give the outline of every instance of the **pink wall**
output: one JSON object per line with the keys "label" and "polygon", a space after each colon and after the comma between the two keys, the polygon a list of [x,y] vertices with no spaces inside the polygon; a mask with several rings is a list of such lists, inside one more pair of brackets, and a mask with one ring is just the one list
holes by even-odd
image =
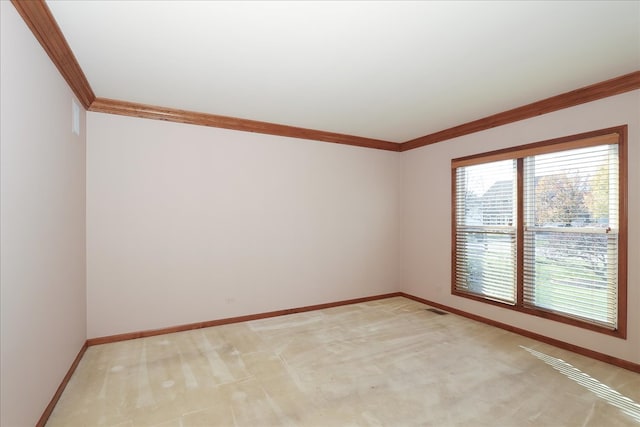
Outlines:
{"label": "pink wall", "polygon": [[[71,92],[11,4],[3,0],[1,7],[1,201],[1,390],[0,425],[32,425],[37,421],[87,337],[96,337],[380,294],[400,290],[489,318],[640,364],[640,256],[640,90],[402,153],[398,153],[195,126],[89,113],[85,135],[85,112],[81,110],[81,134],[71,135]],[[607,127],[629,123],[629,337],[622,340],[450,295],[450,158]]]}
{"label": "pink wall", "polygon": [[362,297],[397,291],[398,270],[398,205],[399,153],[197,126],[109,115],[89,112],[88,116],[87,189],[88,336],[96,337]]}
{"label": "pink wall", "polygon": [[71,115],[72,93],[11,3],[3,0],[0,4],[1,26],[0,70],[1,90],[0,119],[1,123],[0,204],[1,320],[1,393],[0,424],[4,426],[26,426],[35,424],[48,404],[86,339],[85,238],[85,155],[84,112],[81,108],[81,135],[71,134]]}
{"label": "pink wall", "polygon": [[[439,143],[403,153],[401,164],[402,177],[400,186],[401,208],[401,287],[405,292],[501,322],[640,364],[640,280],[640,91],[627,93]],[[613,126],[629,124],[629,191],[628,300],[628,340],[623,340],[601,334],[459,297],[450,295],[450,260],[451,207],[450,161],[454,158]]]}

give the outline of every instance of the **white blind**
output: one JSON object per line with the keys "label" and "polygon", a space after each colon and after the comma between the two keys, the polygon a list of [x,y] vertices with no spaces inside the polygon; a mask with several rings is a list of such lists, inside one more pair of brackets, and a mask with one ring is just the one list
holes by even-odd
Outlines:
{"label": "white blind", "polygon": [[525,306],[538,308],[562,314],[612,329],[617,328],[617,283],[619,216],[618,145],[612,144],[568,150],[524,158],[524,281],[523,285]]}
{"label": "white blind", "polygon": [[516,266],[516,160],[505,160],[456,168],[455,207],[456,211],[455,226],[455,249],[456,253],[455,278],[455,290],[462,292],[469,293],[509,303],[515,304]]}

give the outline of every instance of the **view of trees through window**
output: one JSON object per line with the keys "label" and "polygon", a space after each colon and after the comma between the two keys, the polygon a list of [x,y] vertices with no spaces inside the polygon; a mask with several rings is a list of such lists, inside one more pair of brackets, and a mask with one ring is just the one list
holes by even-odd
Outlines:
{"label": "view of trees through window", "polygon": [[[454,293],[469,294],[519,307],[548,311],[613,330],[617,328],[618,315],[619,189],[619,161],[618,144],[589,144],[584,147],[545,150],[541,153],[504,160],[482,162],[456,167],[454,240],[455,248],[455,278],[452,286]],[[518,174],[522,177],[522,194],[518,193]],[[522,265],[522,281],[518,282],[518,265]],[[523,239],[522,250],[518,249],[518,235]],[[523,218],[517,219],[520,205]]]}
{"label": "view of trees through window", "polygon": [[[557,226],[594,226],[607,224],[609,217],[610,186],[609,165],[609,153],[603,148],[596,150],[574,150],[573,155],[571,152],[556,156],[545,156],[542,168],[535,164],[542,162],[532,160],[528,161],[528,167],[543,170],[560,169],[552,173],[539,174],[534,178],[535,194],[535,226],[542,226],[546,224]],[[583,157],[583,163],[580,169],[563,169],[562,163],[569,157]]]}
{"label": "view of trees through window", "polygon": [[585,201],[585,194],[588,189],[588,185],[580,180],[576,177],[570,177],[565,173],[560,174],[544,176],[539,179],[536,185],[535,216],[537,225],[552,224],[570,226],[577,222],[587,222],[589,219],[589,213]]}
{"label": "view of trees through window", "polygon": [[617,157],[617,145],[603,145],[525,158],[525,249],[524,253],[525,297],[526,304],[609,325],[615,325],[615,309],[617,261],[617,203],[612,204],[610,186],[617,190],[617,177],[610,175],[609,163],[611,158]]}

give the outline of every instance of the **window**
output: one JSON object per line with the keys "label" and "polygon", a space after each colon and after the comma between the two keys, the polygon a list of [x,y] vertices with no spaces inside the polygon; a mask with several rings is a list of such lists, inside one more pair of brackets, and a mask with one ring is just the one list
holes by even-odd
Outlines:
{"label": "window", "polygon": [[453,202],[453,234],[452,293],[625,338],[626,335],[626,126],[613,128],[452,160]]}
{"label": "window", "polygon": [[515,206],[516,196],[516,163],[513,159],[475,165],[456,169],[457,178],[456,241],[457,254],[456,259],[456,289],[511,304],[515,303],[516,292],[516,226],[514,222],[516,210]]}

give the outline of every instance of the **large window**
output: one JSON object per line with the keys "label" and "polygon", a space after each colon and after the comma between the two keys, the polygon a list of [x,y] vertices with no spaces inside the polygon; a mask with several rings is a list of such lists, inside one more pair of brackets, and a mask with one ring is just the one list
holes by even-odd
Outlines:
{"label": "large window", "polygon": [[622,337],[626,336],[626,127],[622,126],[453,160],[453,238],[452,293]]}

